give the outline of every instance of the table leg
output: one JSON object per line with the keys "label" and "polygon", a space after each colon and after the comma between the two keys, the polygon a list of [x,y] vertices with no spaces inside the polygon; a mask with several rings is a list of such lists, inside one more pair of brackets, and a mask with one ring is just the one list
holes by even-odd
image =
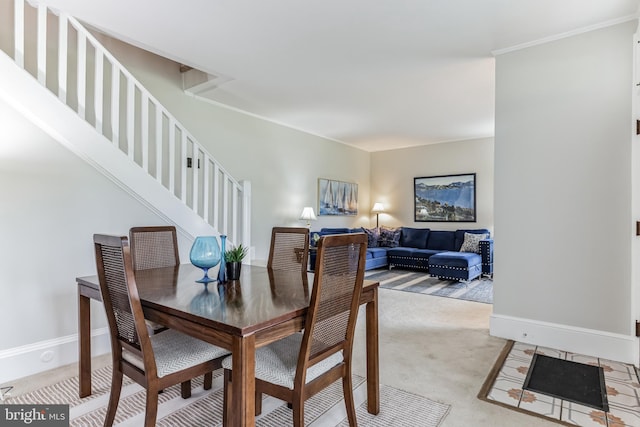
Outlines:
{"label": "table leg", "polygon": [[231,425],[239,427],[255,427],[255,335],[244,336],[246,337],[233,336],[232,353],[233,358],[232,373],[231,420]]}
{"label": "table leg", "polygon": [[366,304],[366,335],[367,369],[367,397],[368,401],[367,408],[369,413],[377,415],[380,409],[379,380],[379,353],[378,320],[378,291],[377,288],[373,290],[373,297],[371,301]]}
{"label": "table leg", "polygon": [[78,327],[79,333],[78,337],[79,343],[79,397],[82,398],[91,395],[91,338],[90,315],[90,299],[79,292],[78,297]]}

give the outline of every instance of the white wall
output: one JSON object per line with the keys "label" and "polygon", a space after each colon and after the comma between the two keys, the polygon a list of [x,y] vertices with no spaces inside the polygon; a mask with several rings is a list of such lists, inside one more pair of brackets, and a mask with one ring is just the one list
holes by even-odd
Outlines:
{"label": "white wall", "polygon": [[[162,220],[110,181],[52,139],[6,103],[0,101],[0,123],[3,133],[0,149],[0,186],[2,197],[0,208],[0,235],[4,236],[0,254],[4,260],[0,275],[0,311],[3,317],[0,335],[0,383],[77,360],[77,301],[75,277],[96,274],[91,235],[95,233],[126,234],[131,226],[163,224]],[[369,225],[369,156],[366,152],[199,101],[185,95],[180,89],[180,76],[177,64],[112,41],[116,55],[125,65],[131,64],[134,72],[149,88],[223,164],[238,179],[251,180],[253,198],[252,231],[255,263],[266,263],[271,227],[278,225],[304,225],[297,219],[304,206],[317,206],[317,178],[324,177],[359,183],[359,201],[365,214],[355,217],[322,217],[313,227]],[[108,350],[108,338],[105,334],[106,323],[99,304],[93,303],[93,328],[96,333],[94,355]],[[187,261],[190,243],[179,236],[180,258]],[[53,358],[48,364],[39,360],[45,351],[52,351]]]}
{"label": "white wall", "polygon": [[[453,230],[461,228],[484,228],[493,229],[493,175],[494,165],[493,138],[472,140],[430,145],[371,153],[371,186],[372,202],[383,202],[385,206],[385,213],[380,215],[380,225],[395,226],[407,226],[445,230]],[[476,173],[476,195],[477,223],[414,222],[414,177],[456,174]]]}
{"label": "white wall", "polygon": [[314,230],[324,226],[368,226],[370,205],[369,196],[369,178],[370,174],[369,153],[361,150],[243,114],[185,95],[181,87],[182,82],[178,64],[116,40],[100,36],[106,47],[164,104],[228,171],[237,180],[250,180],[252,184],[252,238],[255,250],[254,263],[266,264],[270,231],[273,226],[305,226],[298,218],[304,206],[313,206],[317,215],[317,178],[328,178],[357,183],[359,187],[359,217],[321,217],[311,225]]}
{"label": "white wall", "polygon": [[[640,118],[640,27],[636,29],[634,40],[634,56],[633,79],[632,83],[633,87],[632,106],[632,128],[633,139],[631,145],[632,202],[632,217],[633,221],[640,221],[640,196],[639,192],[640,186],[640,135],[637,134],[636,123]],[[636,261],[640,259],[640,237],[632,237],[631,257],[632,263],[631,277],[632,283],[632,319],[640,320],[640,262]],[[633,233],[638,232],[632,223]],[[640,366],[640,356],[639,354],[638,366]]]}
{"label": "white wall", "polygon": [[[92,233],[126,234],[131,226],[144,224],[155,225],[163,224],[159,218],[113,183],[39,129],[11,107],[0,100],[0,125],[4,131],[0,147],[0,233],[3,243],[0,247],[0,258],[4,259],[0,274],[0,312],[3,316],[0,345],[0,383],[9,378],[18,378],[33,369],[50,369],[58,363],[68,363],[69,351],[75,356],[76,344],[68,345],[69,337],[77,332],[77,310],[75,277],[95,274]],[[100,328],[107,326],[101,310],[93,310],[93,326]],[[40,362],[39,355],[49,348],[54,349],[54,359],[48,364]],[[180,238],[179,244],[184,253],[189,243]],[[21,346],[43,344],[36,349]],[[17,367],[12,363],[22,360],[23,365]]]}
{"label": "white wall", "polygon": [[495,232],[500,238],[495,248],[494,313],[491,326],[491,334],[553,347],[632,362],[635,341],[632,337],[630,252],[632,231],[631,210],[631,99],[632,37],[636,23],[630,22],[498,56],[496,63],[495,208]]}
{"label": "white wall", "polygon": [[[495,180],[496,290],[491,332],[496,335],[598,355],[627,361],[632,330],[630,249],[631,243],[630,100],[632,23],[617,26],[497,57],[497,116],[495,146]],[[322,217],[311,226],[366,226],[376,219],[368,212],[373,201],[383,201],[388,212],[380,216],[381,225],[404,225],[448,229],[473,226],[493,228],[494,140],[486,139],[368,153],[189,98],[181,92],[178,65],[113,40],[107,46],[167,106],[237,179],[249,179],[253,185],[252,235],[258,264],[266,259],[270,227],[277,225],[301,225],[297,218],[303,206],[317,206],[317,177],[331,178],[359,183],[360,215],[356,217]],[[0,312],[5,320],[0,330],[0,383],[25,375],[24,370],[47,369],[75,358],[77,325],[75,276],[95,273],[91,235],[96,232],[125,234],[130,226],[162,223],[151,212],[46,135],[1,101],[0,122],[4,131],[0,149],[0,229],[4,242],[0,253],[6,261],[0,271]],[[477,223],[413,223],[413,177],[477,172]],[[51,364],[43,363],[36,357],[48,347],[57,351]],[[98,308],[92,315],[96,329],[106,325]],[[187,260],[189,243],[180,240],[181,257]],[[11,362],[22,361],[18,369]]]}

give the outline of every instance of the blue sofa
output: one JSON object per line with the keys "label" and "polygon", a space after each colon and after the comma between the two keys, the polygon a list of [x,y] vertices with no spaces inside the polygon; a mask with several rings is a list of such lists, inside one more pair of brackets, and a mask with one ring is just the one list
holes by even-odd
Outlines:
{"label": "blue sofa", "polygon": [[[388,248],[367,248],[365,270],[369,270],[388,266],[387,251]],[[316,245],[312,236],[317,235],[320,237],[331,234],[360,233],[365,231],[361,228],[323,228],[319,231],[313,232],[312,230],[310,242],[312,246]],[[310,251],[309,270],[314,270],[315,268],[316,251]]]}
{"label": "blue sofa", "polygon": [[[470,281],[482,275],[493,275],[493,243],[488,229],[463,229],[452,231],[440,231],[427,228],[420,228],[400,227],[400,232],[394,234],[399,237],[398,241],[380,240],[384,246],[380,247],[376,241],[371,239],[371,229],[355,228],[323,228],[319,231],[311,231],[311,243],[315,245],[314,236],[320,237],[330,234],[338,234],[358,232],[367,232],[369,239],[365,269],[369,270],[381,267],[419,269],[428,271],[432,275],[444,279]],[[309,267],[312,271],[315,267],[315,251],[311,251]],[[473,236],[464,236],[469,233]]]}

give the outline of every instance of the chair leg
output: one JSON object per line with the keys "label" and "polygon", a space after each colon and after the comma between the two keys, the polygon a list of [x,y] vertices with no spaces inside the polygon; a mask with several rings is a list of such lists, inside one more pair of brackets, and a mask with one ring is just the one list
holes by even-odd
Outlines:
{"label": "chair leg", "polygon": [[301,396],[294,397],[294,401],[292,402],[293,406],[293,427],[304,427],[304,401]]}
{"label": "chair leg", "polygon": [[181,383],[181,394],[182,398],[186,399],[191,397],[191,382],[192,381],[188,380]]}
{"label": "chair leg", "polygon": [[107,411],[104,424],[105,427],[111,427],[113,424],[117,410],[123,379],[123,373],[116,368],[116,364],[114,364],[112,376],[111,388]]}
{"label": "chair leg", "polygon": [[204,374],[204,381],[203,388],[206,390],[210,390],[212,387],[212,372],[211,372]]}
{"label": "chair leg", "polygon": [[231,377],[231,371],[227,369],[224,369],[223,388],[223,413],[222,417],[223,421],[223,426],[227,426],[231,425],[231,421],[228,417],[230,413],[228,406],[230,405],[231,399],[231,390],[232,386]]}
{"label": "chair leg", "polygon": [[158,397],[159,391],[156,386],[150,386],[146,392],[146,398],[145,421],[144,427],[155,427],[156,423],[157,414],[158,406]]}
{"label": "chair leg", "polygon": [[257,416],[261,414],[262,410],[262,392],[256,391],[255,394],[255,415]]}
{"label": "chair leg", "polygon": [[357,423],[354,400],[352,380],[351,373],[351,369],[347,369],[347,371],[342,381],[343,385],[343,391],[348,421],[350,427],[357,427]]}

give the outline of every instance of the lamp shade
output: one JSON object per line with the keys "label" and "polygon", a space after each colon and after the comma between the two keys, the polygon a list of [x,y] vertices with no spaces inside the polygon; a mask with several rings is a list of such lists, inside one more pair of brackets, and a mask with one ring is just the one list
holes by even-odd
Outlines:
{"label": "lamp shade", "polygon": [[315,215],[314,211],[312,207],[304,207],[299,219],[308,221],[317,219]]}
{"label": "lamp shade", "polygon": [[375,202],[372,208],[372,212],[376,213],[377,212],[382,212],[384,211],[384,207],[382,203],[378,202]]}

